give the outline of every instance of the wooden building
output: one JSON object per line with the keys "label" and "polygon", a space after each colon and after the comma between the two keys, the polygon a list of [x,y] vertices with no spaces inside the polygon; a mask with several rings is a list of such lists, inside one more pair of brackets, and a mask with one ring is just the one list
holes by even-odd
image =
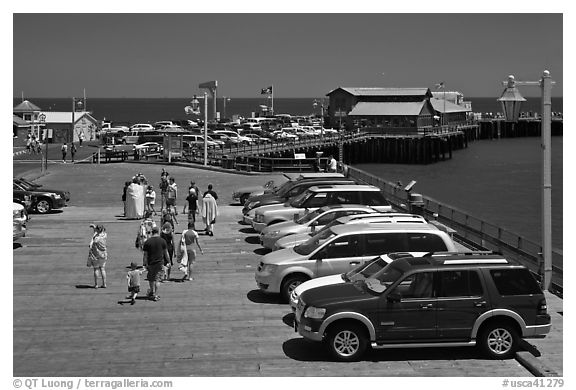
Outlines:
{"label": "wooden building", "polygon": [[435,99],[429,88],[349,88],[339,87],[326,94],[329,98],[328,117],[328,127],[351,129],[389,134],[422,134],[433,130],[441,124],[456,124],[465,122],[470,109],[460,106],[448,101]]}

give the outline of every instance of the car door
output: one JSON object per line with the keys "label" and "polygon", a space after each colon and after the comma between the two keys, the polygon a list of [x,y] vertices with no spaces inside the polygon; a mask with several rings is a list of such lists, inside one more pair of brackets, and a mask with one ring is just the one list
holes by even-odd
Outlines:
{"label": "car door", "polygon": [[[382,297],[378,314],[377,338],[379,341],[396,343],[421,341],[435,339],[437,335],[437,317],[436,308],[437,300],[435,296],[434,281],[436,272],[428,269],[409,274],[404,278]],[[396,300],[389,299],[395,295],[400,299]]]}
{"label": "car door", "polygon": [[437,277],[438,282],[437,287],[437,309],[438,329],[439,337],[444,339],[465,340],[469,339],[474,325],[477,318],[485,312],[490,309],[481,280],[481,275],[479,275],[477,270],[443,270],[438,272]]}
{"label": "car door", "polygon": [[314,254],[311,259],[316,262],[315,267],[315,276],[317,277],[337,274],[346,272],[358,265],[360,261],[358,258],[361,244],[361,236],[357,234],[353,234],[338,237],[327,243]]}

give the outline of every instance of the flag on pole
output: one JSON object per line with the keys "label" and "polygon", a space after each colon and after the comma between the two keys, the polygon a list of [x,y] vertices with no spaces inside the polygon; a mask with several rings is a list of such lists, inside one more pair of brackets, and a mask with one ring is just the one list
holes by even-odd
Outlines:
{"label": "flag on pole", "polygon": [[261,94],[272,94],[272,86],[269,86],[269,87],[262,89],[261,90]]}
{"label": "flag on pole", "polygon": [[445,82],[441,82],[438,84],[436,84],[436,89],[444,89],[445,84],[443,83]]}

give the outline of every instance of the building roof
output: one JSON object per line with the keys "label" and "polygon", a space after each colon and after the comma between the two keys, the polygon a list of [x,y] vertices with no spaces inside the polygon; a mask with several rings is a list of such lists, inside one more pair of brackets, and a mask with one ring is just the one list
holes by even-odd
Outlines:
{"label": "building roof", "polygon": [[444,112],[447,113],[466,112],[470,112],[471,109],[463,106],[457,105],[447,100],[445,101],[442,99],[431,98],[430,101],[435,111],[442,113]]}
{"label": "building roof", "polygon": [[16,115],[13,115],[13,125],[15,125],[18,127],[30,127],[31,125],[26,121]]}
{"label": "building roof", "polygon": [[13,112],[33,112],[42,110],[39,107],[27,100],[24,100],[24,101],[13,108]]}
{"label": "building roof", "polygon": [[351,116],[374,116],[372,115],[383,116],[403,115],[412,116],[418,116],[422,111],[423,107],[426,103],[426,101],[421,101],[419,102],[360,102],[356,104],[348,115]]}
{"label": "building roof", "polygon": [[[72,112],[67,112],[45,111],[41,111],[40,115],[44,114],[46,116],[45,123],[71,123],[72,119]],[[74,121],[76,122],[82,118],[82,117],[87,116],[90,121],[97,122],[95,118],[90,115],[90,112],[74,112]]]}
{"label": "building roof", "polygon": [[343,90],[355,96],[425,96],[431,93],[430,92],[429,88],[391,88],[369,87],[339,87],[326,94],[329,95],[338,90]]}

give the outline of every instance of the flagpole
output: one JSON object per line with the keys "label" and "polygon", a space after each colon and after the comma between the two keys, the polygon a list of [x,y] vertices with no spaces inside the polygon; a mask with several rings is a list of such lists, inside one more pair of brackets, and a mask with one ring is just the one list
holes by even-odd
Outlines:
{"label": "flagpole", "polygon": [[83,90],[84,94],[83,92],[84,96],[84,112],[88,111],[87,110],[86,98],[86,94],[85,87]]}

